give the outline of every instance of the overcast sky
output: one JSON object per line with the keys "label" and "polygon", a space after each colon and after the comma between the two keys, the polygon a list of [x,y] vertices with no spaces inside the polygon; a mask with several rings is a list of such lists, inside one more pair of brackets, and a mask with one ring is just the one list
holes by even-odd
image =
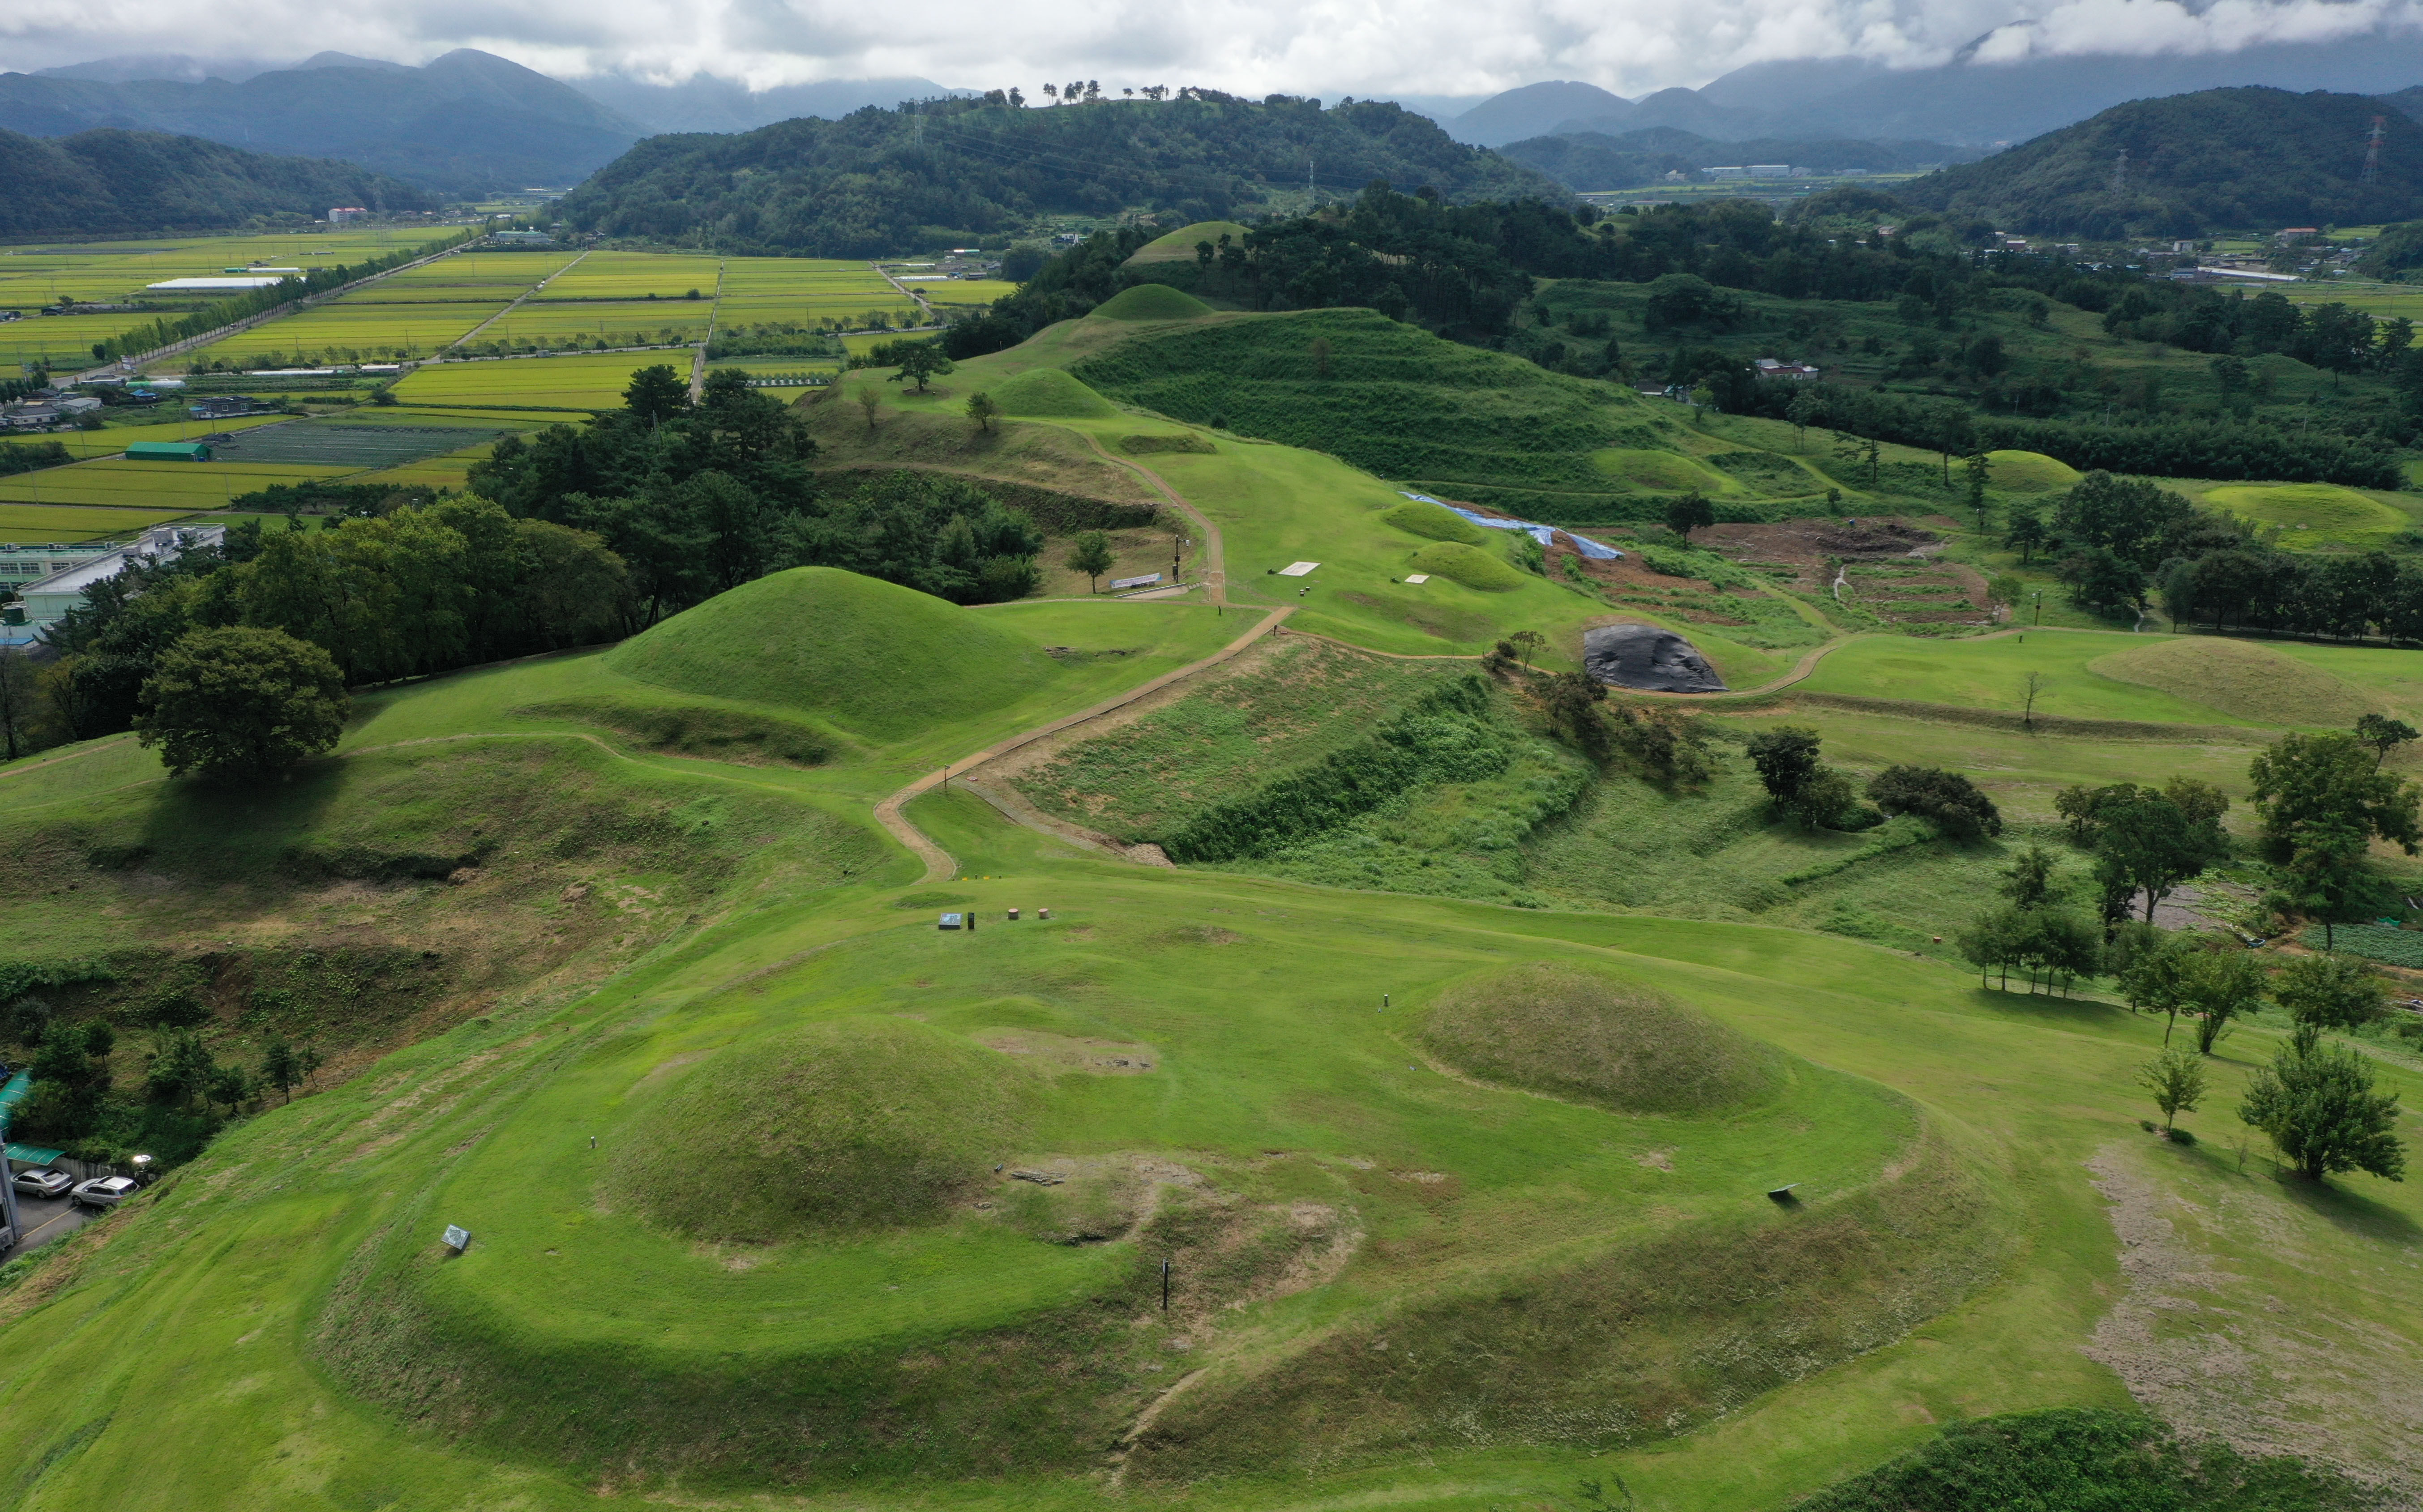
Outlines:
{"label": "overcast sky", "polygon": [[1985,55],[2231,51],[2257,41],[2336,39],[2383,24],[2413,25],[2417,0],[927,0],[921,4],[868,5],[863,0],[389,0],[377,6],[290,0],[7,0],[0,4],[0,68],[28,70],[135,52],[292,60],[325,48],[416,64],[459,45],[482,48],[561,77],[620,70],[668,80],[705,71],[765,85],[842,77],[925,76],[945,85],[978,88],[1093,77],[1106,87],[1199,84],[1243,92],[1481,94],[1544,79],[1582,79],[1631,96],[1674,85],[1695,87],[1750,61],[1856,55],[1904,67],[1933,63],[1990,32]]}

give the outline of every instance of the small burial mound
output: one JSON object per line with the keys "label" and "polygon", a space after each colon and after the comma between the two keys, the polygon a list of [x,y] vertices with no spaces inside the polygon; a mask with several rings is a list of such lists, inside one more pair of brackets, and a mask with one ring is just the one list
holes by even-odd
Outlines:
{"label": "small burial mound", "polygon": [[1767,1100],[1782,1087],[1782,1058],[1777,1052],[1702,1015],[1611,978],[1543,962],[1476,976],[1451,988],[1431,1007],[1423,1031],[1424,1045],[1440,1060],[1477,1079],[1625,1113],[1692,1115],[1730,1110]]}
{"label": "small burial mound", "polygon": [[1987,453],[1991,486],[2009,493],[2040,493],[2069,488],[2083,475],[2059,460],[2039,452],[2000,449]]}
{"label": "small burial mound", "polygon": [[1410,568],[1415,572],[1446,577],[1468,588],[1487,591],[1509,591],[1522,586],[1522,575],[1499,557],[1479,547],[1449,540],[1441,540],[1417,551],[1411,559]]}
{"label": "small burial mound", "polygon": [[1110,402],[1062,369],[1036,367],[991,386],[990,396],[1005,416],[1051,418],[1110,417],[1119,413]]}
{"label": "small burial mound", "polygon": [[1672,631],[1646,624],[1617,624],[1590,629],[1584,636],[1584,664],[1591,676],[1607,685],[1640,690],[1692,693],[1727,691],[1726,685],[1702,654],[1684,637]]}
{"label": "small burial mound", "polygon": [[2403,528],[2409,521],[2399,512],[2356,490],[2326,483],[2233,485],[2208,490],[2204,501],[2260,525],[2276,525],[2283,530],[2282,545],[2301,545],[2330,539],[2341,540],[2376,536]]}
{"label": "small burial mound", "polygon": [[2194,638],[2167,638],[2092,660],[2087,669],[2108,678],[2145,686],[2245,719],[2294,726],[2345,726],[2379,706],[2367,693],[2326,671],[2270,647],[2243,640]]}
{"label": "small burial mound", "polygon": [[883,739],[911,733],[946,718],[1006,705],[1053,678],[1057,666],[1039,645],[993,619],[911,589],[833,568],[809,567],[775,574],[719,595],[623,643],[605,657],[608,668],[627,677],[689,693],[808,711],[847,731]]}
{"label": "small burial mound", "polygon": [[1161,237],[1141,247],[1127,260],[1129,263],[1192,262],[1197,260],[1197,244],[1208,242],[1217,246],[1223,234],[1241,244],[1248,230],[1239,223],[1216,220],[1194,223]]}
{"label": "small burial mound", "polygon": [[1414,534],[1436,541],[1457,542],[1478,547],[1486,538],[1486,533],[1479,527],[1441,505],[1424,500],[1409,500],[1386,512],[1382,517],[1386,523]]}
{"label": "small burial mound", "polygon": [[1087,318],[1126,321],[1187,321],[1212,312],[1211,307],[1178,289],[1160,283],[1143,283],[1129,287],[1096,307]]}
{"label": "small burial mound", "polygon": [[954,1034],[899,1018],[859,1018],[813,1023],[725,1049],[700,1064],[624,1126],[604,1189],[615,1206],[699,1241],[763,1243],[933,1221],[992,1177],[992,1167],[1016,1152],[1035,1092],[1030,1075],[1009,1060]]}

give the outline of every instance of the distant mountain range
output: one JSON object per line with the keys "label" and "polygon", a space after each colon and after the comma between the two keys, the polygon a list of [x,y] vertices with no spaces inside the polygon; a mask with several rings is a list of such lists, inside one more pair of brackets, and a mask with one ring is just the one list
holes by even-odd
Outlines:
{"label": "distant mountain range", "polygon": [[338,156],[434,191],[465,196],[528,186],[564,186],[580,181],[647,135],[670,132],[739,132],[804,115],[837,118],[860,108],[964,93],[921,78],[841,80],[753,91],[736,82],[703,74],[674,86],[608,74],[568,85],[489,54],[463,48],[419,68],[327,52],[295,64],[209,60],[174,54],[116,57],[29,73],[0,73],[0,128],[49,138],[101,127],[189,135],[265,152]]}
{"label": "distant mountain range", "polygon": [[1980,149],[1954,147],[1942,143],[1810,139],[1761,139],[1719,141],[1673,127],[1654,127],[1615,135],[1591,133],[1541,136],[1500,147],[1500,154],[1533,167],[1576,191],[1619,189],[1656,183],[1671,172],[1691,173],[1713,165],[1782,162],[1827,174],[1847,168],[1879,172],[1908,171],[1966,162],[1984,155]]}
{"label": "distant mountain range", "polygon": [[259,218],[320,217],[330,206],[381,203],[394,210],[436,210],[441,201],[420,189],[344,163],[259,154],[195,138],[101,129],[50,140],[0,131],[0,236],[101,235],[231,229]]}
{"label": "distant mountain range", "polygon": [[331,54],[233,82],[214,77],[190,82],[0,73],[0,128],[39,136],[59,136],[101,127],[189,135],[264,152],[341,158],[422,187],[451,194],[574,182],[625,152],[647,129],[562,84],[499,57],[468,49],[449,53],[420,69]]}
{"label": "distant mountain range", "polygon": [[1631,101],[1584,82],[1544,82],[1504,92],[1442,122],[1456,139],[1492,148],[1543,136],[1585,134],[1617,135],[1652,127],[1676,127],[1714,140],[1926,140],[1982,147],[2030,139],[2128,101],[2246,85],[2383,96],[2423,83],[2423,34],[2388,29],[2331,42],[2266,44],[2226,54],[2040,56],[2006,62],[1979,62],[1975,46],[1940,67],[1895,71],[1866,60],[1838,58],[1762,63],[1735,71],[1698,89],[1671,88]]}

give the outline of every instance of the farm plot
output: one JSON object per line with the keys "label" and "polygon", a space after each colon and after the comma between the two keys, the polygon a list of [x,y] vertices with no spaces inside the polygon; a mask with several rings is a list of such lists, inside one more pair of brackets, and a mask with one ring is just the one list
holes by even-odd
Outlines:
{"label": "farm plot", "polygon": [[0,502],[119,506],[182,513],[217,507],[234,497],[277,484],[289,484],[339,476],[356,469],[343,466],[216,463],[137,462],[107,458],[0,479]]}
{"label": "farm plot", "polygon": [[[436,364],[420,369],[396,386],[398,400],[416,404],[580,410],[619,407],[631,373],[644,367],[669,364],[665,354],[635,353]],[[676,353],[670,364],[687,377],[687,356]]]}
{"label": "farm plot", "polygon": [[430,237],[428,231],[373,231],[169,239],[20,248],[0,255],[0,306],[29,309],[56,302],[62,296],[81,301],[115,301],[140,296],[148,284],[179,277],[220,276],[226,268],[259,262],[274,266],[309,268],[376,256]]}
{"label": "farm plot", "polygon": [[497,432],[494,427],[365,425],[324,421],[284,426],[235,437],[214,448],[218,462],[236,465],[284,464],[349,468],[390,468],[433,458],[490,440]]}
{"label": "farm plot", "polygon": [[493,439],[465,449],[356,476],[347,480],[351,484],[372,486],[461,488],[466,485],[470,465],[488,457],[494,447]]}
{"label": "farm plot", "polygon": [[639,345],[704,339],[715,307],[708,301],[527,302],[477,334],[482,342],[560,344],[575,337],[611,345]]}
{"label": "farm plot", "polygon": [[994,279],[963,279],[918,287],[919,291],[930,304],[956,306],[989,306],[992,301],[1014,292],[1018,286],[1014,283]]}
{"label": "farm plot", "polygon": [[14,378],[24,363],[41,362],[57,367],[89,366],[93,360],[91,347],[150,319],[150,314],[119,314],[46,317],[30,315],[0,324],[0,372]]}
{"label": "farm plot", "polygon": [[869,313],[879,313],[890,323],[904,323],[915,319],[914,304],[866,263],[823,260],[735,259],[727,260],[717,314],[718,328],[732,331],[768,324],[859,326],[871,323]]}
{"label": "farm plot", "polygon": [[716,258],[617,252],[591,253],[548,284],[539,296],[547,300],[585,300],[680,299],[695,289],[703,301],[715,298],[721,260]]}
{"label": "farm plot", "polygon": [[503,300],[484,304],[409,305],[387,306],[340,301],[241,332],[196,351],[195,359],[229,361],[246,367],[269,367],[430,355],[506,307]]}
{"label": "farm plot", "polygon": [[401,273],[382,281],[382,286],[466,285],[509,285],[528,289],[571,262],[574,253],[491,252],[460,252],[424,266]]}
{"label": "farm plot", "polygon": [[181,417],[153,424],[111,427],[94,432],[65,432],[38,438],[43,441],[57,441],[77,460],[117,455],[135,442],[192,440],[209,434],[241,431],[283,421],[289,417],[276,415],[205,421],[182,417],[182,409],[174,412]]}
{"label": "farm plot", "polygon": [[192,510],[157,510],[0,503],[0,546],[11,548],[20,543],[75,542],[132,536],[151,526],[184,517]]}

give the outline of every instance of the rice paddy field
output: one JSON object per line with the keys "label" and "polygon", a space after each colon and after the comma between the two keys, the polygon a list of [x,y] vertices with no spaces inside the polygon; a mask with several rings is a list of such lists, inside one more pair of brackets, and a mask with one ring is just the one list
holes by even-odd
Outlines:
{"label": "rice paddy field", "polygon": [[528,300],[477,334],[479,341],[549,343],[579,337],[619,346],[704,339],[717,308],[711,300],[552,301]]}
{"label": "rice paddy field", "polygon": [[271,486],[338,476],[355,469],[340,465],[132,461],[105,458],[0,479],[0,501],[28,504],[117,505],[188,512],[220,507],[236,496]]}
{"label": "rice paddy field", "polygon": [[116,455],[132,443],[191,440],[209,434],[233,433],[285,420],[284,416],[259,416],[210,421],[195,420],[185,416],[182,407],[163,406],[174,418],[163,417],[157,423],[109,427],[96,432],[72,431],[47,434],[35,438],[40,442],[57,442],[78,460]]}
{"label": "rice paddy field", "polygon": [[961,307],[989,306],[995,300],[1014,292],[1018,285],[1004,280],[986,279],[982,280],[953,280],[942,283],[915,286],[927,301],[932,305]]}
{"label": "rice paddy field", "polygon": [[349,478],[346,482],[355,485],[463,489],[467,482],[467,473],[472,465],[486,458],[494,449],[493,439],[457,450],[423,458]]}
{"label": "rice paddy field", "polygon": [[469,286],[499,287],[526,290],[573,262],[576,254],[565,252],[518,252],[463,251],[433,264],[402,272],[381,281],[381,287],[391,295],[396,290]]}
{"label": "rice paddy field", "polygon": [[875,310],[895,324],[916,319],[914,305],[868,263],[835,260],[738,258],[726,260],[717,315],[718,328],[729,330],[770,323],[859,325]]}
{"label": "rice paddy field", "polygon": [[247,367],[385,359],[433,354],[504,309],[509,300],[433,305],[376,303],[357,296],[336,301],[238,333],[165,364],[174,369],[200,360],[233,361]]}
{"label": "rice paddy field", "polygon": [[150,510],[133,508],[69,507],[0,503],[0,546],[25,543],[61,543],[125,537],[192,512],[188,510]]}
{"label": "rice paddy field", "polygon": [[492,440],[496,428],[461,426],[350,425],[339,420],[325,420],[279,427],[235,437],[214,448],[214,465],[294,465],[317,467],[389,468],[420,462]]}
{"label": "rice paddy field", "polygon": [[626,252],[591,252],[550,281],[539,297],[547,300],[587,300],[680,299],[695,288],[702,299],[711,301],[716,295],[721,260],[718,258]]}
{"label": "rice paddy field", "polygon": [[688,353],[626,353],[437,364],[421,368],[403,380],[394,390],[400,401],[415,405],[495,406],[583,410],[616,406],[632,371],[670,361],[678,369],[687,368]]}

